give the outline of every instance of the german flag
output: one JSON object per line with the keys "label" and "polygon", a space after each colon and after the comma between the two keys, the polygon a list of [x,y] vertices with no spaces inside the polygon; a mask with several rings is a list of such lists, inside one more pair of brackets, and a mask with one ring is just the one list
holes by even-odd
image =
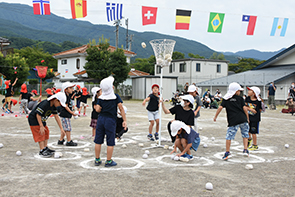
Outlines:
{"label": "german flag", "polygon": [[71,0],[71,5],[72,17],[73,19],[86,17],[87,15],[87,4],[86,0]]}
{"label": "german flag", "polygon": [[189,10],[183,10],[177,9],[176,12],[176,30],[189,30],[190,21],[191,15],[191,11]]}

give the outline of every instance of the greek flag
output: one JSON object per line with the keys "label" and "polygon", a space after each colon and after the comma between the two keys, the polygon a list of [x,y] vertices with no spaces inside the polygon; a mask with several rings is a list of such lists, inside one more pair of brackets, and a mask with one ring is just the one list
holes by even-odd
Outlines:
{"label": "greek flag", "polygon": [[123,4],[115,3],[106,3],[106,8],[107,18],[108,22],[121,19],[123,18],[122,15],[123,8]]}

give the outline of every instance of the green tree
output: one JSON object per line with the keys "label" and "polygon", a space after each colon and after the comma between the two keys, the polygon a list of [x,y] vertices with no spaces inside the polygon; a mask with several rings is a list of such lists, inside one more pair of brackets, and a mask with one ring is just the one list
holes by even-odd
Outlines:
{"label": "green tree", "polygon": [[65,41],[60,44],[62,48],[63,51],[75,48],[80,46],[83,44],[77,43],[79,44],[69,41]]}
{"label": "green tree", "polygon": [[217,52],[214,52],[210,57],[210,59],[216,60],[218,57]]}
{"label": "green tree", "polygon": [[154,55],[152,55],[148,58],[136,58],[135,62],[131,65],[136,69],[144,72],[150,73],[148,74],[154,75],[154,71],[155,67],[156,59]]}
{"label": "green tree", "polygon": [[241,59],[240,59],[238,63],[234,64],[229,64],[229,68],[228,66],[229,71],[234,71],[236,73],[243,72],[249,70],[250,70],[256,67],[266,61],[263,60],[263,61],[252,59],[254,58],[243,58]]}
{"label": "green tree", "polygon": [[187,55],[191,58],[201,59],[205,59],[205,57],[203,56],[201,56],[197,54],[190,53]]}
{"label": "green tree", "polygon": [[220,53],[217,57],[218,60],[225,60],[225,57],[223,53]]}
{"label": "green tree", "polygon": [[44,52],[47,52],[51,54],[57,53],[63,51],[62,47],[59,45],[52,42],[46,41],[44,42],[42,42],[38,44],[39,47],[43,49]]}
{"label": "green tree", "polygon": [[177,51],[174,51],[172,55],[172,58],[173,60],[178,59],[184,59],[185,58],[185,54]]}

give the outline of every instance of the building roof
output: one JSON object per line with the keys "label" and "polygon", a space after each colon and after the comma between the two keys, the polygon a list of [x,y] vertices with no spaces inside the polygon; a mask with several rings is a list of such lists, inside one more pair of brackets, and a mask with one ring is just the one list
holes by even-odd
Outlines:
{"label": "building roof", "polygon": [[268,67],[269,66],[275,64],[275,62],[276,62],[289,55],[294,52],[295,52],[295,44],[286,49],[274,56],[269,59],[263,63],[251,70],[257,70]]}
{"label": "building roof", "polygon": [[8,39],[1,37],[0,38],[0,43],[10,43]]}
{"label": "building roof", "polygon": [[226,60],[222,60],[208,59],[204,59],[190,58],[187,58],[183,59],[176,59],[171,61],[173,62],[177,62],[192,61],[199,61],[214,62],[228,63],[231,61]]}
{"label": "building roof", "polygon": [[[66,56],[76,54],[86,54],[86,50],[88,49],[88,45],[85,45],[75,48],[69,50],[54,54],[53,57],[57,58],[61,56],[65,57]],[[127,56],[134,56],[137,54],[131,51],[125,50],[124,50],[124,54]],[[113,46],[109,46],[109,50],[112,52],[114,52],[116,49],[117,48]]]}
{"label": "building roof", "polygon": [[245,86],[261,86],[268,85],[269,83],[274,81],[276,83],[295,74],[295,63],[294,65],[275,67],[271,67],[258,70],[252,70],[235,74],[224,77],[214,79],[197,83],[195,84],[198,86],[228,86],[230,83],[235,82]]}
{"label": "building roof", "polygon": [[133,69],[131,69],[131,71],[127,74],[130,76],[146,76],[151,74],[145,72]]}

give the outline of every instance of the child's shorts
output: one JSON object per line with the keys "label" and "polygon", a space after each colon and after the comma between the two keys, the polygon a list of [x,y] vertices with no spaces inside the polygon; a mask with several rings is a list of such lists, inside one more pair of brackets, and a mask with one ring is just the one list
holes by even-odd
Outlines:
{"label": "child's shorts", "polygon": [[107,139],[107,146],[115,146],[115,141],[116,123],[116,119],[108,117],[100,116],[99,116],[97,120],[96,134],[95,137],[94,142],[97,144],[103,144],[105,135],[106,135]]}
{"label": "child's shorts", "polygon": [[239,127],[241,131],[242,138],[249,138],[249,125],[246,121],[245,123],[243,123],[233,126],[228,127],[227,133],[226,136],[226,140],[234,140],[236,134],[238,130]]}
{"label": "child's shorts", "polygon": [[95,128],[96,128],[97,124],[97,119],[91,119],[90,127]]}
{"label": "child's shorts", "polygon": [[5,97],[5,101],[6,103],[10,103],[11,101],[11,97]]}
{"label": "child's shorts", "polygon": [[155,112],[149,111],[148,112],[148,117],[149,121],[155,120],[159,119],[159,111],[153,111]]}
{"label": "child's shorts", "polygon": [[30,126],[31,131],[33,135],[34,140],[35,142],[39,142],[44,141],[49,139],[49,130],[47,126],[45,126],[45,134],[41,135],[40,132],[40,127],[39,125],[37,126]]}
{"label": "child's shorts", "polygon": [[195,139],[193,143],[192,142],[192,147],[189,149],[194,149],[192,150],[197,151],[198,148],[200,143],[200,138],[198,137],[196,138]]}
{"label": "child's shorts", "polygon": [[82,102],[80,103],[81,107],[87,107],[87,103]]}
{"label": "child's shorts", "polygon": [[259,134],[259,122],[250,122],[249,127],[249,133],[254,134]]}
{"label": "child's shorts", "polygon": [[80,100],[78,99],[76,99],[76,107],[79,108],[80,108]]}
{"label": "child's shorts", "polygon": [[70,118],[67,118],[61,117],[62,126],[64,131],[69,131],[69,133],[72,129],[71,128],[71,123]]}

